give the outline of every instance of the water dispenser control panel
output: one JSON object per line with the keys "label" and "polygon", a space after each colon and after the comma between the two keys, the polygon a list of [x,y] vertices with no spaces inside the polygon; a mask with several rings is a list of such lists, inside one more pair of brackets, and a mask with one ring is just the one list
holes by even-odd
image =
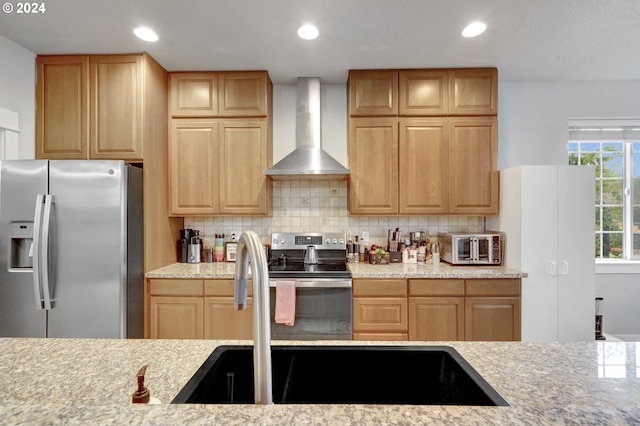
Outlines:
{"label": "water dispenser control panel", "polygon": [[11,224],[11,238],[33,238],[33,222],[15,222]]}

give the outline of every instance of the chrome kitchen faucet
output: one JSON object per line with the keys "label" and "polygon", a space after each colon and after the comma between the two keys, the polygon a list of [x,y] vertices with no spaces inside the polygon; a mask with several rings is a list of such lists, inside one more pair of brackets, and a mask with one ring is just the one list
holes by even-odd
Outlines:
{"label": "chrome kitchen faucet", "polygon": [[253,353],[254,363],[254,374],[255,404],[273,404],[272,387],[272,377],[269,292],[269,276],[266,255],[260,237],[253,231],[244,231],[238,241],[234,293],[235,307],[238,311],[246,308],[248,285],[248,264],[251,259],[253,286],[254,349]]}

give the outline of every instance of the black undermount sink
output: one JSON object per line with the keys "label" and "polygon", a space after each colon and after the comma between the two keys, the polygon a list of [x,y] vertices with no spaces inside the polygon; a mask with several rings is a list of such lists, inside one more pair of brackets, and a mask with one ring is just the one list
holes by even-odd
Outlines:
{"label": "black undermount sink", "polygon": [[[388,404],[411,405],[467,405],[504,406],[509,405],[454,348],[445,346],[272,346],[273,400],[275,404]],[[171,403],[228,404],[254,404],[253,346],[220,346],[214,351]]]}

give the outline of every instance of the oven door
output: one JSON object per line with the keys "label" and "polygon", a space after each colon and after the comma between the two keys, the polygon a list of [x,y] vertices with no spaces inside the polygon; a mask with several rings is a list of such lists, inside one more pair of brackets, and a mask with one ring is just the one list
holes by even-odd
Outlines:
{"label": "oven door", "polygon": [[290,326],[275,323],[276,279],[270,279],[270,300],[271,338],[275,340],[352,340],[352,279],[305,279],[299,278],[292,280],[296,281],[296,311],[294,325]]}

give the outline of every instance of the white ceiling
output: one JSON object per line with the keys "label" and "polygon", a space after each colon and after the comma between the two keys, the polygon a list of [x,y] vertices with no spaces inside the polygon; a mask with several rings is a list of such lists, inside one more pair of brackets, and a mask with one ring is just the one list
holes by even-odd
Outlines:
{"label": "white ceiling", "polygon": [[[225,0],[42,0],[47,10],[40,14],[0,13],[0,34],[37,54],[108,53],[148,52],[169,71],[188,70],[236,70],[267,69],[276,84],[292,84],[297,76],[320,76],[323,83],[345,83],[348,69],[470,67],[493,66],[499,68],[500,81],[617,80],[640,79],[640,0]],[[463,27],[474,19],[487,22],[488,30],[476,39],[464,39],[460,34]],[[319,39],[304,42],[296,36],[297,27],[306,22],[314,23],[320,30]],[[132,33],[132,28],[142,25],[152,27],[161,39],[155,43],[140,42]]]}

